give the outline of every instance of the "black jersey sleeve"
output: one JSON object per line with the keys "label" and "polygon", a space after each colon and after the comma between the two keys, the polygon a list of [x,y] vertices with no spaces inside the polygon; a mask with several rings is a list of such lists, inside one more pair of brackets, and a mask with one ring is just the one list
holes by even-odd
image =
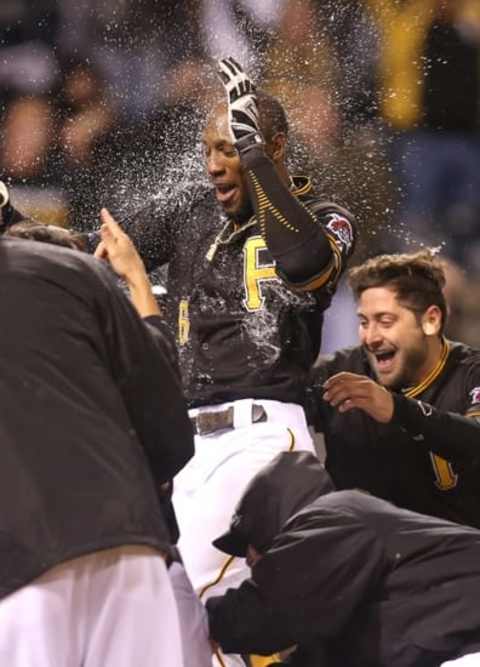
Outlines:
{"label": "black jersey sleeve", "polygon": [[268,655],[291,647],[295,642],[290,634],[282,616],[261,594],[258,588],[252,580],[247,580],[241,584],[238,589],[228,589],[224,595],[209,598],[206,604],[209,621],[210,637],[220,644],[223,651],[227,653],[251,653]]}
{"label": "black jersey sleeve", "polygon": [[271,161],[260,148],[249,152],[242,159],[247,174],[249,193],[261,232],[269,250],[276,262],[278,275],[294,289],[301,291],[314,291],[337,279],[342,270],[344,261],[352,253],[355,233],[350,214],[333,204],[324,204],[313,206],[304,203],[291,192],[278,175]]}
{"label": "black jersey sleeve", "polygon": [[150,271],[168,262],[172,255],[175,242],[175,235],[178,228],[180,213],[176,207],[163,205],[160,201],[154,200],[145,207],[120,222],[122,228],[128,235],[134,244],[142,258],[147,270]]}
{"label": "black jersey sleeve", "polygon": [[[451,412],[444,412],[427,403],[398,394],[394,394],[394,411],[392,423],[397,423],[417,441],[419,447],[423,447],[449,461],[463,463],[480,460],[480,405],[476,404],[465,416]],[[480,386],[478,389],[480,397]]]}
{"label": "black jersey sleeve", "polygon": [[[117,218],[117,221],[130,238],[141,256],[147,270],[149,272],[169,262],[172,257],[174,250],[187,216],[189,208],[185,204],[185,198],[176,200],[172,197],[151,200],[146,206],[123,218]],[[100,231],[96,231],[80,234],[83,240],[86,252],[93,254],[100,240]]]}

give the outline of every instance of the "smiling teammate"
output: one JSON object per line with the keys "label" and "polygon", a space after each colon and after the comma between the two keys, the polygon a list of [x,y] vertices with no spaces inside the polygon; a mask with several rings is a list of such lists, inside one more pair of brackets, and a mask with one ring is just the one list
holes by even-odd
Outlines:
{"label": "smiling teammate", "polygon": [[460,343],[446,340],[443,335],[447,313],[443,290],[445,278],[440,261],[425,250],[415,254],[378,256],[351,270],[350,283],[358,303],[359,330],[361,346],[337,352],[332,358],[320,358],[314,370],[314,402],[316,429],[324,432],[327,450],[327,467],[338,489],[360,487],[412,510],[480,527],[480,494],[478,483],[480,468],[480,352]]}

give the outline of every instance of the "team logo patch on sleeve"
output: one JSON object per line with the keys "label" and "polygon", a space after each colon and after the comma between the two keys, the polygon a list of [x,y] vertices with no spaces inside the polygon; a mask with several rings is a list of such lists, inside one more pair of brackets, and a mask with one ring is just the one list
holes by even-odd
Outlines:
{"label": "team logo patch on sleeve", "polygon": [[472,405],[480,404],[480,387],[474,387],[469,393]]}
{"label": "team logo patch on sleeve", "polygon": [[329,220],[326,226],[328,230],[332,233],[338,242],[345,247],[346,251],[349,252],[352,246],[354,235],[352,225],[345,217],[333,213],[329,215]]}

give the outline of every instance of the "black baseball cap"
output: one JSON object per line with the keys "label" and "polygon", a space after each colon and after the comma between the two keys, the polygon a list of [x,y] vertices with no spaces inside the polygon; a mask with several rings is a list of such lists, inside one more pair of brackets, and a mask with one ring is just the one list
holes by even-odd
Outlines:
{"label": "black baseball cap", "polygon": [[316,456],[308,452],[302,452],[282,452],[256,474],[247,487],[237,506],[228,530],[212,542],[213,546],[225,553],[236,556],[245,557],[248,545],[252,545],[260,552],[266,552],[287,520],[297,512],[320,496],[335,490],[332,480]]}

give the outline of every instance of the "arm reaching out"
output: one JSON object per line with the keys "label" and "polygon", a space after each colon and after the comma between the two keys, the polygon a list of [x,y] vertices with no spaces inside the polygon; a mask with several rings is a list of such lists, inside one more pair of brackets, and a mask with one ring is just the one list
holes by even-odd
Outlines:
{"label": "arm reaching out", "polygon": [[127,282],[132,302],[140,316],[144,318],[153,315],[160,315],[160,310],[152,291],[150,282],[143,262],[134,245],[128,236],[119,226],[107,209],[102,209],[100,216],[102,223],[100,232],[101,240],[95,252],[95,258],[107,260],[116,274]]}
{"label": "arm reaching out", "polygon": [[323,398],[340,412],[346,412],[354,408],[361,409],[378,422],[387,423],[391,421],[394,411],[394,402],[392,394],[381,385],[366,376],[348,372],[340,372],[329,378],[324,384],[325,391]]}

